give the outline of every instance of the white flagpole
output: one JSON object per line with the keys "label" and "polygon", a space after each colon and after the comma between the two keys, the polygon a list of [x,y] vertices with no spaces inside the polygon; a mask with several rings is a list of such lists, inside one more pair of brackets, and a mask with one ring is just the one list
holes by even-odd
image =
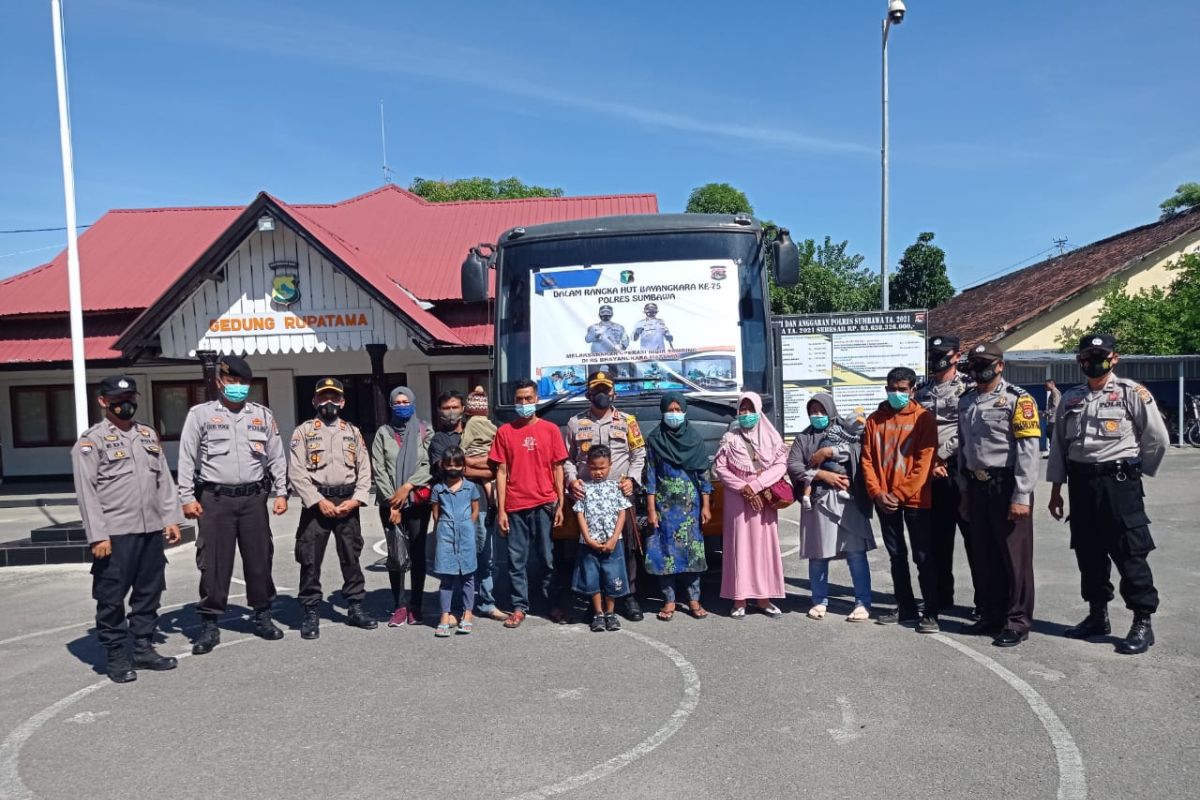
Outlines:
{"label": "white flagpole", "polygon": [[82,434],[88,427],[88,400],[86,390],[86,372],[79,258],[78,253],[76,207],[72,148],[67,91],[67,81],[64,46],[62,0],[51,0],[58,102],[68,245],[68,284],[75,413],[77,433]]}

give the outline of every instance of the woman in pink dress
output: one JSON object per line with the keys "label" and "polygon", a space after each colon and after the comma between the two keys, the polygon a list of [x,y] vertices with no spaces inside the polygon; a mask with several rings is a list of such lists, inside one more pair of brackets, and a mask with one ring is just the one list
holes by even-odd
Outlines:
{"label": "woman in pink dress", "polygon": [[779,433],[762,413],[762,401],[758,394],[747,392],[740,397],[735,429],[725,434],[716,453],[713,470],[723,485],[724,554],[721,597],[733,600],[732,618],[745,618],[747,601],[755,598],[757,609],[771,618],[778,618],[782,613],[770,600],[786,596],[778,532],[778,512],[764,493],[786,476],[787,449]]}

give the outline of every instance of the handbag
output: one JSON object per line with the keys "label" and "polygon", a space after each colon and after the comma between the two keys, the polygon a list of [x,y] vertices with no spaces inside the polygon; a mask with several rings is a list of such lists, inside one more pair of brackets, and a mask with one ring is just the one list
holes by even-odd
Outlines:
{"label": "handbag", "polygon": [[[793,487],[789,479],[785,477],[760,492],[765,501],[777,510],[783,510],[795,503],[795,495]],[[751,456],[753,463],[761,475],[763,468],[754,449],[751,445],[748,450]]]}

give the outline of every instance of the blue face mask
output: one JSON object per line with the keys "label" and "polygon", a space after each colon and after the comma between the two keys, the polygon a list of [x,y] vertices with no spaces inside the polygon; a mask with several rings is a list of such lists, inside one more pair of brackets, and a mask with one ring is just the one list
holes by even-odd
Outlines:
{"label": "blue face mask", "polygon": [[393,406],[392,412],[394,420],[398,422],[405,422],[413,417],[415,410],[414,406],[410,405],[404,406]]}
{"label": "blue face mask", "polygon": [[249,395],[250,387],[248,384],[225,384],[222,388],[222,392],[225,398],[233,403],[241,403],[245,401]]}
{"label": "blue face mask", "polygon": [[888,402],[894,410],[902,410],[909,402],[910,396],[907,392],[889,391],[887,397]]}
{"label": "blue face mask", "polygon": [[663,415],[663,422],[668,428],[677,429],[682,426],[686,419],[686,413],[682,412],[665,412]]}
{"label": "blue face mask", "polygon": [[524,404],[517,403],[515,406],[516,413],[522,418],[527,419],[533,417],[537,409],[536,403]]}
{"label": "blue face mask", "polygon": [[814,430],[819,431],[825,430],[830,425],[830,418],[825,415],[809,415],[810,423]]}
{"label": "blue face mask", "polygon": [[739,425],[744,429],[752,429],[758,424],[760,416],[758,413],[752,412],[748,413],[739,413],[738,417],[737,417]]}

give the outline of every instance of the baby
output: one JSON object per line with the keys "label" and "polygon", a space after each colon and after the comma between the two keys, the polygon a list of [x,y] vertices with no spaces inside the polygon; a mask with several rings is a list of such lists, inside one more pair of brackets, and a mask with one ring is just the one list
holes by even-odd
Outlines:
{"label": "baby", "polygon": [[[829,447],[833,450],[833,455],[821,464],[819,468],[831,472],[847,476],[851,453],[851,445],[859,442],[866,422],[860,414],[853,421],[844,425],[838,420],[819,415],[810,417],[810,422],[814,429],[822,433],[818,446],[822,449]],[[801,502],[802,508],[809,511],[812,507],[812,477],[805,477]],[[837,494],[839,498],[846,500],[852,498],[848,490],[839,490]]]}
{"label": "baby", "polygon": [[[486,460],[497,431],[496,425],[488,418],[489,406],[488,396],[483,387],[477,386],[467,397],[465,407],[466,420],[461,439],[461,447],[468,461],[474,461],[478,464],[478,460],[482,458],[482,466],[486,467]],[[494,481],[490,481],[484,486],[490,506],[494,503]]]}

